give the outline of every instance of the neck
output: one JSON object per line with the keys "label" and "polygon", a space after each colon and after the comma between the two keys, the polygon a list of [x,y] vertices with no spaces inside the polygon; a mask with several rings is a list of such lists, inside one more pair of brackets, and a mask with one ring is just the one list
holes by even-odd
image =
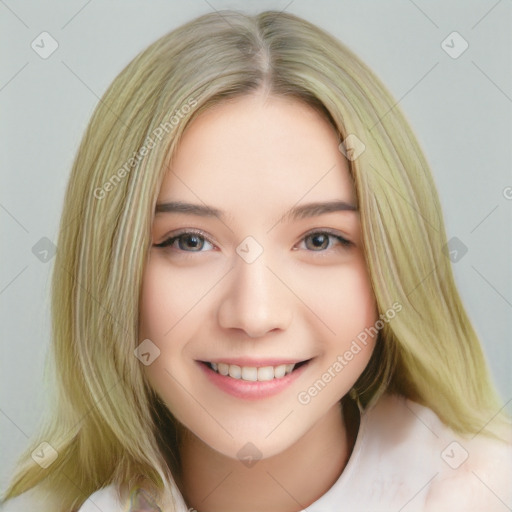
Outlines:
{"label": "neck", "polygon": [[237,460],[225,456],[214,450],[188,430],[182,431],[180,446],[181,472],[176,480],[187,505],[198,512],[247,512],[264,511],[295,512],[303,510],[324,495],[341,475],[351,454],[358,428],[358,417],[352,409],[335,404],[326,415],[295,443],[277,455],[259,461],[250,467],[246,467]]}

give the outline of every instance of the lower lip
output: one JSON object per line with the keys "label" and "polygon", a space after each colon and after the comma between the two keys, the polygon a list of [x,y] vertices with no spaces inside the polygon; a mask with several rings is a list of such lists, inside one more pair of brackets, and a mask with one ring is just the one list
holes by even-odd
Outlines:
{"label": "lower lip", "polygon": [[304,372],[311,362],[310,360],[284,377],[267,381],[248,381],[221,375],[210,368],[207,364],[197,361],[200,367],[210,381],[223,391],[235,397],[247,400],[256,400],[272,396],[278,394],[288,387]]}

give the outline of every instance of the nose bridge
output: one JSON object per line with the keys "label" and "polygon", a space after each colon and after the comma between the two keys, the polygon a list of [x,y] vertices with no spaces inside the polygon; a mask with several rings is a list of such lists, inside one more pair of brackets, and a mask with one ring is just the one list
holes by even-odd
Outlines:
{"label": "nose bridge", "polygon": [[252,337],[257,337],[276,329],[286,329],[291,321],[292,311],[291,299],[286,293],[283,286],[267,266],[267,259],[263,253],[256,260],[249,263],[241,257],[237,257],[234,263],[234,267],[231,273],[229,286],[224,295],[219,306],[218,317],[220,325],[225,328],[241,329]]}

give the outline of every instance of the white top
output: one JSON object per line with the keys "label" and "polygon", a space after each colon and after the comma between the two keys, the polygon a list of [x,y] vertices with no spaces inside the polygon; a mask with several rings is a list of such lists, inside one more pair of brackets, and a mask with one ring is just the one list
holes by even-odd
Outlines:
{"label": "white top", "polygon": [[[331,488],[316,501],[301,512],[337,512],[341,510],[349,512],[458,512],[504,512],[512,510],[512,445],[493,440],[483,436],[475,436],[471,439],[462,438],[446,427],[430,409],[400,397],[385,395],[377,403],[362,414],[358,433],[352,454],[343,472]],[[118,500],[114,486],[108,486],[92,494],[78,512],[129,512],[129,504],[122,505]],[[180,507],[176,512],[186,512],[190,510],[179,495]],[[4,512],[25,511],[29,508],[8,508]]]}

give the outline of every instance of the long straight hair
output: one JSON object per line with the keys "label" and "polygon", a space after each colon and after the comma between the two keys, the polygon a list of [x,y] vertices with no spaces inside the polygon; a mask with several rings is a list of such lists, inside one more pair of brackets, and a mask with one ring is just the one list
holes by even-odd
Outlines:
{"label": "long straight hair", "polygon": [[[57,378],[54,410],[21,461],[5,497],[10,498],[36,486],[56,498],[51,512],[68,512],[80,506],[90,493],[108,484],[131,486],[143,479],[153,485],[159,499],[173,501],[178,463],[175,419],[150,388],[134,351],[138,344],[139,298],[144,265],[151,245],[150,232],[160,184],[187,125],[201,113],[225,100],[261,91],[302,101],[320,111],[336,130],[345,146],[361,141],[365,151],[349,162],[360,214],[366,261],[380,314],[396,302],[402,306],[399,314],[382,328],[374,355],[352,391],[364,409],[387,389],[430,407],[446,425],[461,433],[479,433],[502,406],[488,374],[480,344],[461,303],[443,247],[446,241],[440,204],[427,163],[416,140],[396,103],[373,73],[344,45],[317,27],[293,15],[271,11],[252,16],[229,10],[202,16],[165,35],[140,54],[116,78],[96,108],[79,149],[66,192],[52,283],[52,372]],[[42,442],[49,442],[59,455],[46,470],[35,464],[29,454]]]}

